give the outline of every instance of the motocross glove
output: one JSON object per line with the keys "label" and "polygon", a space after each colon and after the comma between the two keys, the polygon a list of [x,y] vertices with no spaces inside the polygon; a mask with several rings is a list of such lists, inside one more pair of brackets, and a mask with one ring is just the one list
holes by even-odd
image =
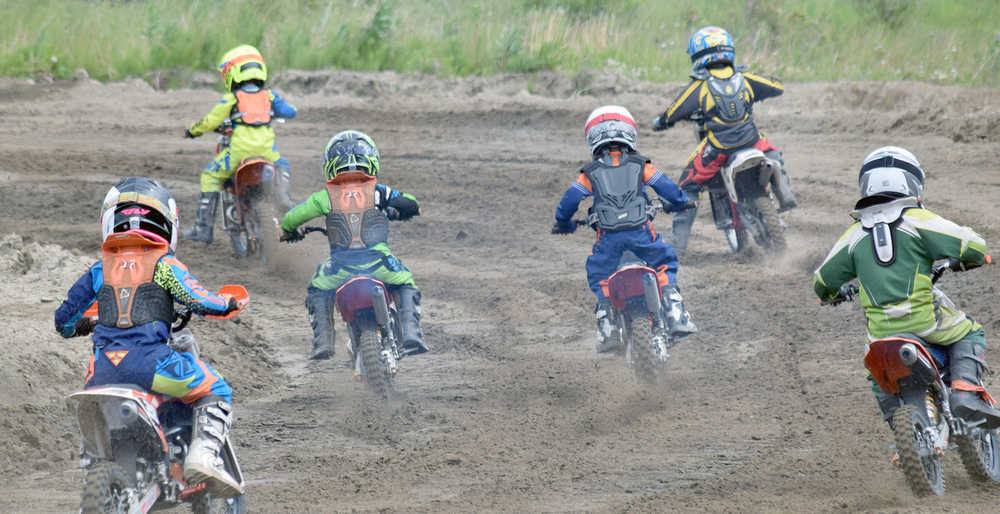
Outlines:
{"label": "motocross glove", "polygon": [[304,235],[298,228],[292,231],[288,231],[283,229],[282,233],[279,237],[279,241],[283,242],[287,242],[291,243],[300,241],[304,239]]}
{"label": "motocross glove", "polygon": [[74,328],[75,328],[73,336],[85,336],[91,333],[96,325],[96,321],[93,318],[83,317],[76,321]]}
{"label": "motocross glove", "polygon": [[653,131],[660,131],[667,130],[668,126],[663,115],[660,115],[653,120],[652,127]]}
{"label": "motocross glove", "polygon": [[185,128],[184,133],[184,137],[189,139],[193,139],[199,136],[192,134],[188,128]]}
{"label": "motocross glove", "polygon": [[227,308],[223,315],[228,314],[234,311],[239,310],[240,306],[237,300],[233,297],[229,297],[228,300]]}
{"label": "motocross glove", "polygon": [[575,231],[576,225],[572,220],[557,220],[553,225],[551,231],[552,234],[570,234]]}
{"label": "motocross glove", "polygon": [[854,299],[855,296],[858,292],[858,287],[853,284],[844,284],[839,288],[837,297],[829,303],[836,305],[846,301],[850,301]]}

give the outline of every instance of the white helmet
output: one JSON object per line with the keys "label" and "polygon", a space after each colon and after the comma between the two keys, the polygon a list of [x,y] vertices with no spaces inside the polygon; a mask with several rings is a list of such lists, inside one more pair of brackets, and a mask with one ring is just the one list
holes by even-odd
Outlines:
{"label": "white helmet", "polygon": [[636,151],[637,125],[629,111],[622,106],[608,105],[595,109],[588,117],[585,126],[585,134],[588,145],[592,153],[596,153],[600,148],[609,143],[614,142],[621,143],[629,147],[632,151]]}
{"label": "white helmet", "polygon": [[900,198],[913,197],[919,201],[922,196],[922,192],[925,176],[919,162],[913,154],[907,150],[896,146],[884,146],[873,151],[864,160],[858,178],[861,200],[859,204],[863,202],[870,205]]}

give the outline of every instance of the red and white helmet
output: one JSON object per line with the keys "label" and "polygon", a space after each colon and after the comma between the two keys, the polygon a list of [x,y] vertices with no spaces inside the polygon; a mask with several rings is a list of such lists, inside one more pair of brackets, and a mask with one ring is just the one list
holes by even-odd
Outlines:
{"label": "red and white helmet", "polygon": [[637,135],[637,124],[628,110],[621,106],[615,105],[607,105],[595,109],[588,117],[585,126],[585,134],[588,145],[594,154],[608,143],[615,142],[621,143],[627,146],[633,151],[637,151],[636,145]]}

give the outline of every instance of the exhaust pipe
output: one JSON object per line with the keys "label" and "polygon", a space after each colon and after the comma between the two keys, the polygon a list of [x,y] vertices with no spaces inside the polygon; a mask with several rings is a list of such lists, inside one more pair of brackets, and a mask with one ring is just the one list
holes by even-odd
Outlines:
{"label": "exhaust pipe", "polygon": [[660,293],[657,279],[655,275],[648,273],[642,276],[645,303],[649,312],[654,315],[660,311]]}
{"label": "exhaust pipe", "polygon": [[378,325],[384,327],[388,325],[388,319],[389,319],[387,302],[386,302],[384,289],[381,287],[375,286],[372,291],[372,302],[375,320]]}
{"label": "exhaust pipe", "polygon": [[932,364],[917,349],[914,344],[908,343],[901,346],[899,350],[899,355],[902,362],[922,381],[926,383],[932,383],[936,381],[938,377]]}

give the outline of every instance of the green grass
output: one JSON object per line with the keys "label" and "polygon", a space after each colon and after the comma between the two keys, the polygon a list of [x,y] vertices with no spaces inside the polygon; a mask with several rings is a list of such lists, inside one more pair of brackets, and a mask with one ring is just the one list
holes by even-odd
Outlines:
{"label": "green grass", "polygon": [[709,24],[725,27],[736,39],[738,61],[788,81],[902,79],[973,85],[997,83],[1000,78],[1000,3],[995,0],[780,0],[660,0],[377,0],[232,0],[5,0],[0,26],[0,75],[70,77],[80,67],[99,80],[114,80],[129,76],[145,76],[151,70],[212,70],[224,51],[240,43],[252,43],[262,50],[272,72],[284,69],[412,70],[446,76],[558,70],[571,73],[583,69],[611,69],[635,78],[681,81],[690,70],[685,44],[692,31]]}

